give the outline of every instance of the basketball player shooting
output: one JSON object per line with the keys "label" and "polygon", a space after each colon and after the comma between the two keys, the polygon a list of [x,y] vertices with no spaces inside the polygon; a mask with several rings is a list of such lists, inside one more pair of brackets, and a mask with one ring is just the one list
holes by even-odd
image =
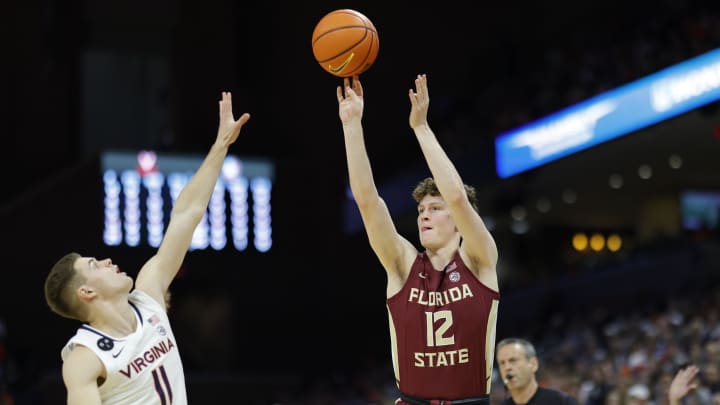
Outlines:
{"label": "basketball player shooting", "polygon": [[361,120],[364,108],[364,93],[359,77],[344,78],[344,86],[337,88],[339,114],[343,129],[351,190],[361,215],[370,244],[387,274],[386,302],[388,309],[393,363],[396,381],[401,393],[399,404],[429,404],[441,401],[460,401],[464,404],[488,404],[494,353],[495,333],[499,296],[496,266],[498,255],[495,242],[478,213],[475,189],[465,184],[438,141],[427,120],[430,99],[426,75],[417,75],[414,89],[409,91],[411,106],[409,122],[422,151],[432,176],[419,182],[412,194],[418,209],[417,223],[422,252],[398,233],[384,200],[378,195],[365,145]]}

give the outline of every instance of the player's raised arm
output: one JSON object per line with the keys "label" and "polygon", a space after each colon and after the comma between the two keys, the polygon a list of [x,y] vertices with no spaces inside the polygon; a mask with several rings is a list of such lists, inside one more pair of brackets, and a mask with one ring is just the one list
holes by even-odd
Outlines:
{"label": "player's raised arm", "polygon": [[494,274],[498,255],[496,245],[493,238],[487,229],[478,213],[468,200],[464,184],[454,165],[439,143],[427,120],[427,116],[430,100],[426,75],[417,75],[415,82],[415,91],[410,90],[411,113],[409,119],[409,123],[415,134],[432,175],[443,198],[447,203],[461,235],[463,239],[462,248],[472,261],[471,265],[474,271],[481,273],[494,273],[482,280],[492,287],[497,288],[497,279]]}
{"label": "player's raised arm", "polygon": [[351,191],[358,207],[372,248],[389,275],[389,283],[402,282],[417,251],[407,240],[399,235],[386,205],[378,193],[374,180],[370,163],[365,145],[363,129],[361,121],[364,107],[364,94],[361,82],[357,76],[351,80],[345,77],[343,87],[337,86],[337,98],[339,105],[339,114],[342,124],[344,135],[347,161]]}
{"label": "player's raised arm", "polygon": [[230,145],[236,141],[243,126],[250,118],[249,114],[245,113],[236,121],[233,115],[231,93],[223,91],[219,106],[219,125],[216,139],[209,152],[196,172],[179,195],[172,210],[170,221],[163,240],[157,252],[143,267],[137,276],[136,287],[146,292],[165,306],[165,294],[181,265],[188,249],[195,229],[205,214],[211,196]]}

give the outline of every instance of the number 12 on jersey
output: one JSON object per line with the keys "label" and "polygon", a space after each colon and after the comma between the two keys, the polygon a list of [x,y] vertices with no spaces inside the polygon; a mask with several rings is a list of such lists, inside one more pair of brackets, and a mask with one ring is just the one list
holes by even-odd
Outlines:
{"label": "number 12 on jersey", "polygon": [[[453,323],[452,311],[448,310],[442,310],[435,312],[425,312],[426,316],[426,330],[427,346],[432,347],[451,345],[455,343],[454,335],[444,336]],[[437,328],[435,328],[435,323],[439,323]]]}

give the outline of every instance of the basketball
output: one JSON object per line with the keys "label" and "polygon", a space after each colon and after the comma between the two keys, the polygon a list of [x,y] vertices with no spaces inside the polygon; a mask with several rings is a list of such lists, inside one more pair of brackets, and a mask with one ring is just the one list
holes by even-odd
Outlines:
{"label": "basketball", "polygon": [[315,59],[325,71],[339,77],[349,77],[363,73],[375,62],[379,49],[379,39],[377,31],[374,25],[366,16],[359,12],[351,9],[338,9],[326,14],[315,26],[312,37],[312,48]]}

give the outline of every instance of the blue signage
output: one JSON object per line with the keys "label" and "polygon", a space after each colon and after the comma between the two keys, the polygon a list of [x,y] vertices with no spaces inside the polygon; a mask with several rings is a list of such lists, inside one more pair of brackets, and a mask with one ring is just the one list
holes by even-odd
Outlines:
{"label": "blue signage", "polygon": [[589,99],[500,135],[495,139],[496,171],[501,178],[506,178],[643,128],[678,115],[720,99],[720,48],[719,48]]}

